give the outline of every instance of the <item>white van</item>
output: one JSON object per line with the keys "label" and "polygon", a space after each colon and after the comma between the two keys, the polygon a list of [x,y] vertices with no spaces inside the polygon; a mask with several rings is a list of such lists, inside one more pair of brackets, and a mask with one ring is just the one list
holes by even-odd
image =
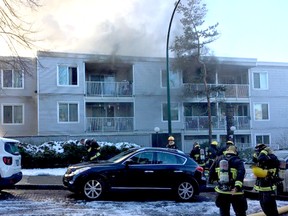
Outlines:
{"label": "white van", "polygon": [[0,190],[3,189],[7,188],[14,185],[19,182],[22,178],[21,165],[21,156],[18,149],[19,141],[14,139],[2,138],[0,136]]}

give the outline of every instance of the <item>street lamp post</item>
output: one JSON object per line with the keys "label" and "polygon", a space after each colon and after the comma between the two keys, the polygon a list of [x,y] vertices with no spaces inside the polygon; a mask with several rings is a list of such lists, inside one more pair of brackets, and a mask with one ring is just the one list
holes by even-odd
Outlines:
{"label": "street lamp post", "polygon": [[160,128],[159,127],[155,127],[154,130],[156,134],[156,146],[159,147],[158,142],[158,133],[160,132]]}
{"label": "street lamp post", "polygon": [[234,144],[235,139],[234,136],[234,132],[236,129],[236,127],[235,126],[231,126],[230,128],[231,134],[231,138]]}
{"label": "street lamp post", "polygon": [[167,82],[167,105],[168,123],[168,132],[169,136],[172,135],[172,131],[171,116],[171,110],[170,93],[170,85],[169,68],[169,40],[171,27],[174,15],[178,5],[179,4],[181,0],[178,0],[176,4],[175,5],[172,15],[170,19],[168,30],[166,45],[166,64]]}

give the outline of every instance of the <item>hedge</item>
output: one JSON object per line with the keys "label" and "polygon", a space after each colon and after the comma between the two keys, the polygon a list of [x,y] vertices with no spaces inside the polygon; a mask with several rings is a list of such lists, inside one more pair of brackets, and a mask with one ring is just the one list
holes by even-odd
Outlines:
{"label": "hedge", "polygon": [[[24,143],[20,143],[19,147],[19,151],[21,155],[21,163],[23,169],[42,168],[63,168],[68,166],[72,164],[80,163],[87,154],[87,149],[81,144],[77,141],[71,141],[57,142],[51,141],[38,146]],[[100,152],[101,154],[99,158],[100,160],[104,159],[108,159],[119,153],[132,147],[139,147],[138,145],[124,142],[115,144],[112,143],[98,142],[100,144],[101,148]]]}

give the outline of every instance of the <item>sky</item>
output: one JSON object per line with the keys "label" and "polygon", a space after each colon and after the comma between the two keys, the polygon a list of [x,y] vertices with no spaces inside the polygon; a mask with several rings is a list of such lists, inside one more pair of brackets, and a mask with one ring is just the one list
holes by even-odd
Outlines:
{"label": "sky", "polygon": [[[38,49],[51,51],[105,54],[113,54],[133,56],[165,57],[166,49],[166,41],[169,23],[176,0],[85,0],[41,0],[42,6],[36,11],[32,12],[28,10],[25,17],[32,23],[37,32],[34,36],[38,41]],[[218,22],[218,30],[221,34],[219,39],[209,46],[217,57],[226,57],[255,58],[259,61],[265,61],[288,62],[288,44],[286,40],[288,36],[288,31],[286,27],[288,0],[203,0],[207,5],[208,10],[206,24],[213,25]],[[178,14],[175,14],[171,29],[170,44],[175,33],[180,28]],[[0,56],[4,53],[5,49],[1,47]],[[181,0],[184,4],[187,0]]]}

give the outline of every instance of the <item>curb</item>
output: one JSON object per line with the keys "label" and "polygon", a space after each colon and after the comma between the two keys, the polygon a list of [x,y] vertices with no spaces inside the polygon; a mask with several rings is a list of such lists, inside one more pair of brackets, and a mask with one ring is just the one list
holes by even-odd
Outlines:
{"label": "curb", "polygon": [[22,184],[24,185],[15,185],[13,189],[22,189],[39,190],[66,190],[66,188],[62,185],[38,185],[24,184],[26,185]]}

